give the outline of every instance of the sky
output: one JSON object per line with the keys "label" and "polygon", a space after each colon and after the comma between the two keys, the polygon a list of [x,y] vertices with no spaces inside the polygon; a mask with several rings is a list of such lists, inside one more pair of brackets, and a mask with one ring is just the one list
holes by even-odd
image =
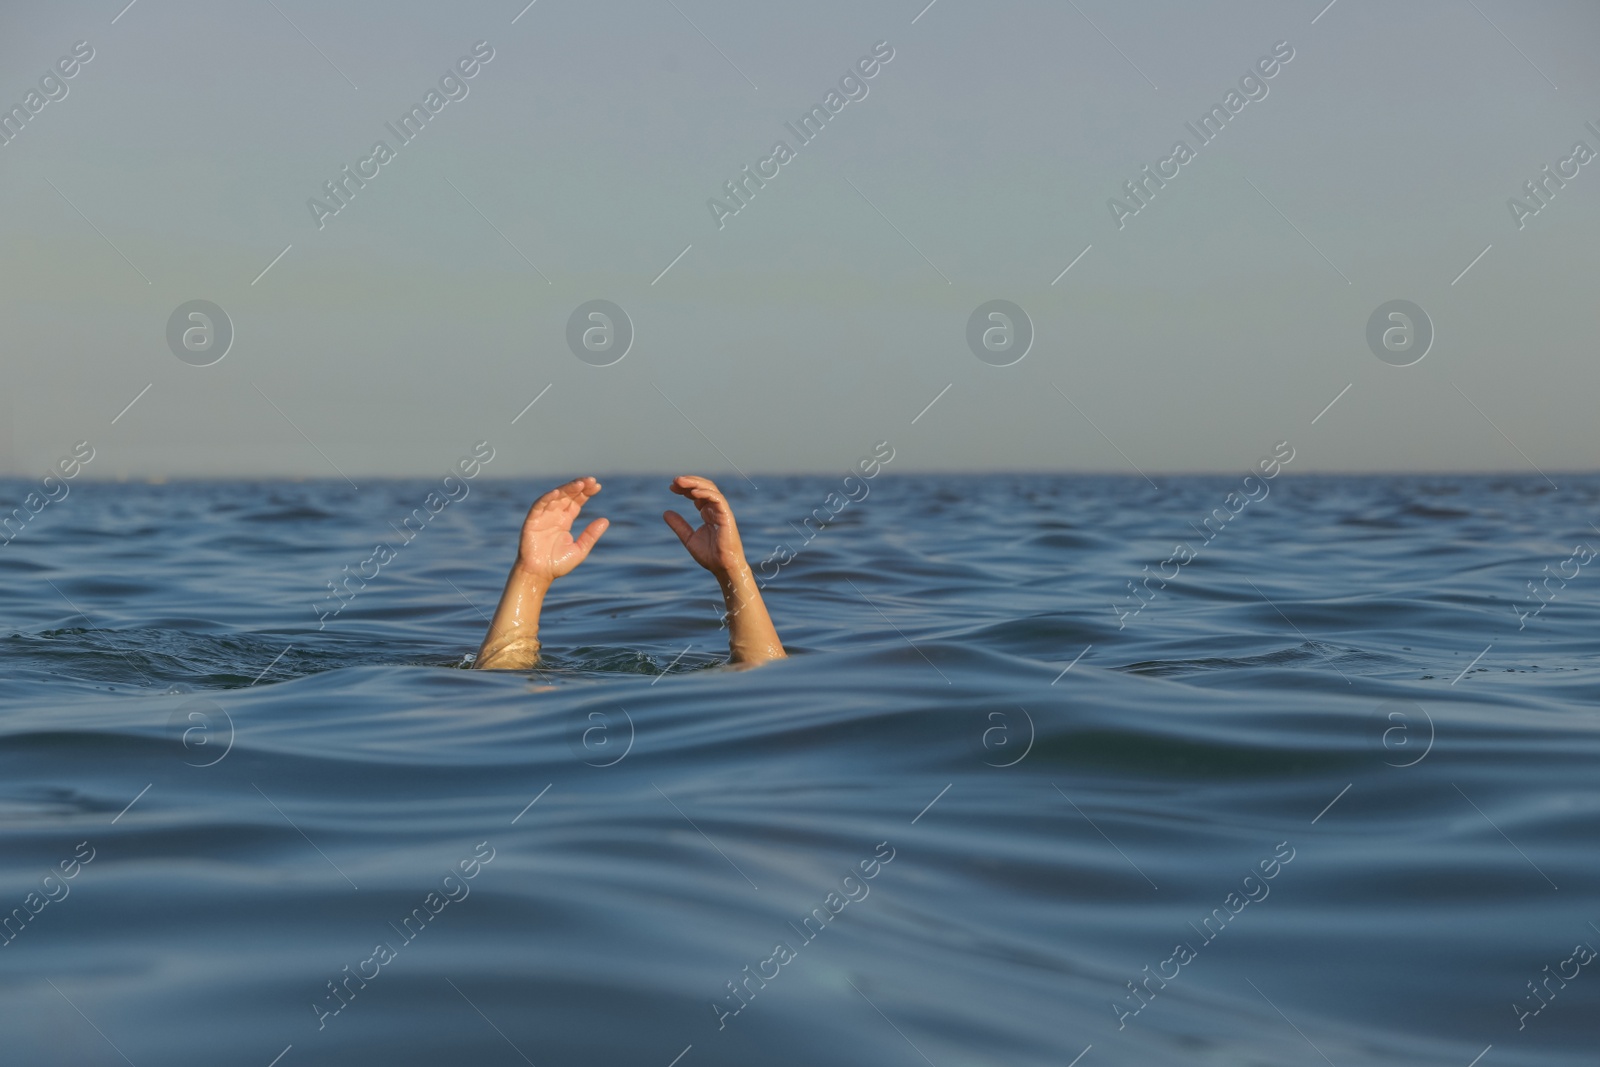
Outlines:
{"label": "sky", "polygon": [[1598,467],[1595,269],[1600,266],[1600,110],[1600,6],[1575,0],[1301,0],[1190,2],[900,0],[759,4],[714,0],[457,0],[447,3],[290,0],[101,0],[13,7],[0,18],[0,108],[14,109],[0,152],[4,402],[0,404],[0,473],[37,478],[86,441],[96,455],[84,476],[104,478],[433,476],[489,441],[495,476],[837,471],[889,440],[900,471],[1243,472],[1287,440],[1301,472],[1422,470],[1545,473]]}

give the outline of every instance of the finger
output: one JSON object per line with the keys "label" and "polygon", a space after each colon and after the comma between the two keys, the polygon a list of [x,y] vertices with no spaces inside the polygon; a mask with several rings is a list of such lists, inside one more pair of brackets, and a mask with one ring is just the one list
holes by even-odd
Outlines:
{"label": "finger", "polygon": [[[580,503],[594,493],[583,494],[584,483],[594,480],[580,478],[547,491],[534,502],[528,511],[530,517],[536,512],[565,506],[573,502]],[[598,493],[598,482],[593,490]]]}
{"label": "finger", "polygon": [[600,491],[599,483],[594,478],[578,478],[546,495],[551,498],[545,509],[553,521],[568,529],[575,520],[586,502]]}
{"label": "finger", "polygon": [[722,494],[713,489],[695,489],[690,496],[704,520],[725,524],[732,516],[731,509]]}
{"label": "finger", "polygon": [[726,504],[726,497],[713,485],[694,487],[688,491],[687,495],[698,504],[702,501],[708,500]]}
{"label": "finger", "polygon": [[696,476],[679,476],[673,480],[669,487],[671,491],[680,495],[689,496],[691,491],[707,481]]}
{"label": "finger", "polygon": [[686,547],[693,533],[693,528],[684,518],[674,511],[669,510],[663,513],[663,519]]}
{"label": "finger", "polygon": [[590,523],[576,540],[575,544],[581,553],[580,560],[587,556],[601,536],[609,526],[609,520],[605,518],[598,518]]}
{"label": "finger", "polygon": [[599,492],[601,487],[597,480],[592,477],[581,477],[561,487],[557,491],[569,501],[579,507]]}
{"label": "finger", "polygon": [[707,495],[719,497],[725,495],[714,484],[707,481],[702,484],[695,485],[689,488],[689,495]]}
{"label": "finger", "polygon": [[530,507],[529,511],[530,515],[535,511],[551,506],[560,500],[565,496],[568,486],[562,485],[547,491],[536,499]]}

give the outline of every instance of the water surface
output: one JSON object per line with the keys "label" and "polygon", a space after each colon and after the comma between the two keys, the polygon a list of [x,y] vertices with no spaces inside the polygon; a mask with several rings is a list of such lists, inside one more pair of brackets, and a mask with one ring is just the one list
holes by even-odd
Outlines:
{"label": "water surface", "polygon": [[603,1064],[918,1064],[954,1065],[1261,1064],[1535,1065],[1592,1062],[1600,982],[1573,947],[1600,944],[1595,838],[1600,579],[1574,546],[1600,544],[1600,478],[1277,478],[1268,496],[1204,527],[1238,479],[885,475],[808,543],[800,520],[839,486],[827,478],[727,479],[752,558],[794,551],[765,593],[793,658],[755,670],[728,670],[715,586],[660,522],[667,478],[610,478],[592,509],[614,523],[589,562],[557,585],[545,609],[545,668],[532,674],[463,671],[497,595],[533,485],[478,480],[319,630],[327,583],[366,560],[435,486],[427,482],[76,484],[0,552],[0,906],[23,909],[0,956],[0,1042],[6,1062],[37,1064]]}

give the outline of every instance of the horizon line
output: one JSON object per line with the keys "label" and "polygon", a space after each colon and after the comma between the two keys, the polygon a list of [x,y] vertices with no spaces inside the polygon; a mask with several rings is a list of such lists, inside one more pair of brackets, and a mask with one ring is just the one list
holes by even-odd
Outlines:
{"label": "horizon line", "polygon": [[[1150,470],[1141,473],[1088,469],[1002,468],[988,469],[910,468],[883,468],[873,478],[888,474],[923,477],[973,478],[990,477],[1124,478],[1137,481],[1145,478],[1186,478],[1263,477],[1249,468],[1241,472],[1224,469]],[[1432,468],[1372,469],[1282,470],[1270,480],[1282,478],[1355,477],[1513,477],[1544,481],[1544,473],[1578,478],[1600,474],[1600,467],[1553,469],[1548,472],[1525,472],[1515,469],[1444,469]],[[346,480],[337,475],[271,474],[198,474],[194,473],[95,475],[85,471],[70,481],[80,484],[161,484],[177,482],[227,482],[338,483]],[[592,476],[598,478],[673,478],[681,475],[669,470],[642,470],[634,469],[584,473],[534,472],[515,474],[482,473],[468,480],[480,483]],[[756,477],[778,478],[863,477],[847,466],[842,474],[830,468],[751,470]],[[357,472],[355,476],[370,482],[430,481],[461,475],[428,473],[380,474]],[[0,473],[0,482],[38,483],[44,477],[60,477],[53,474],[37,475]],[[733,482],[740,478],[736,471],[716,471],[713,476]]]}

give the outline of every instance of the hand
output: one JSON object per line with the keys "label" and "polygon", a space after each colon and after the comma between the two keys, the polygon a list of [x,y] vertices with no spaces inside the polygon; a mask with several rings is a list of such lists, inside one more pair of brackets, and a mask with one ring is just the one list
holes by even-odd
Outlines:
{"label": "hand", "polygon": [[670,490],[693,501],[703,523],[697,530],[673,510],[662,516],[695,560],[718,579],[724,598],[729,635],[730,663],[755,664],[787,656],[761,597],[760,587],[747,563],[735,519],[725,497],[710,479],[683,475],[671,482]]}
{"label": "hand", "polygon": [[725,497],[712,481],[703,477],[680,476],[670,484],[671,491],[690,499],[698,510],[702,524],[697,530],[675,511],[666,511],[662,517],[698,563],[722,581],[749,570],[734,517]]}
{"label": "hand", "polygon": [[580,478],[546,493],[533,504],[523,524],[516,569],[546,587],[555,579],[566,575],[584,560],[610,524],[606,518],[595,519],[575,540],[569,531],[584,504],[601,490],[601,484],[593,477]]}

